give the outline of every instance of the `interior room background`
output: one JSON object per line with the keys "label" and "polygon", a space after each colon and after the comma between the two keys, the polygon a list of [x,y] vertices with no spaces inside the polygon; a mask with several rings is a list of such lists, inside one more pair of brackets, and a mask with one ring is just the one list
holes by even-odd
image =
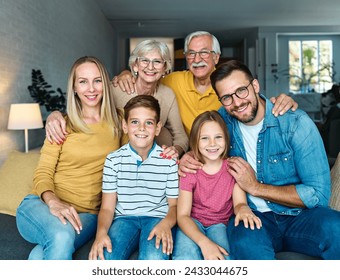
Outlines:
{"label": "interior room background", "polygon": [[[29,103],[34,102],[27,88],[31,83],[31,69],[40,69],[46,81],[55,89],[60,88],[66,92],[67,79],[71,65],[79,57],[85,55],[94,55],[103,61],[112,76],[127,68],[127,61],[130,49],[130,41],[113,28],[102,12],[96,0],[0,0],[0,167],[11,150],[24,151],[24,131],[7,130],[9,110],[11,103]],[[333,50],[340,50],[340,26],[295,26],[285,27],[256,27],[244,34],[244,39],[236,46],[221,45],[222,53],[221,60],[234,57],[246,62],[259,79],[262,87],[261,92],[270,97],[281,92],[289,92],[287,81],[288,77],[282,73],[287,68],[288,54],[286,41],[293,36],[309,35],[327,36],[333,40]],[[29,130],[29,145],[30,149],[41,146],[45,136],[44,129]],[[182,50],[183,44],[183,38],[173,38],[174,42],[174,52],[175,62],[183,62]],[[333,51],[335,82],[340,83],[340,52]],[[44,120],[48,114],[41,105]],[[217,35],[218,39],[223,36],[223,32]]]}

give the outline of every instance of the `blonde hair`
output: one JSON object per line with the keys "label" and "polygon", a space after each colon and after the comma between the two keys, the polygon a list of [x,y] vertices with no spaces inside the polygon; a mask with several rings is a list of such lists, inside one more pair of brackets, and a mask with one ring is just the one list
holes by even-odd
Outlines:
{"label": "blonde hair", "polygon": [[210,110],[212,111],[207,111],[203,113],[202,113],[196,117],[193,123],[192,128],[190,133],[189,142],[190,147],[196,157],[203,163],[205,163],[204,159],[202,155],[199,150],[199,141],[202,127],[204,123],[209,122],[214,122],[218,123],[221,128],[222,129],[225,140],[226,143],[224,152],[221,154],[221,158],[227,158],[229,152],[230,140],[228,129],[224,121],[220,115],[216,110]]}
{"label": "blonde hair", "polygon": [[76,60],[71,68],[68,80],[67,95],[67,105],[66,109],[67,115],[67,123],[69,131],[76,132],[91,133],[91,131],[83,119],[82,112],[82,105],[79,97],[75,94],[74,89],[74,85],[76,77],[76,71],[79,66],[85,63],[94,63],[98,68],[100,75],[102,79],[103,89],[103,95],[101,103],[100,113],[101,121],[106,122],[112,130],[113,134],[119,137],[121,136],[122,130],[121,126],[122,112],[117,110],[115,106],[113,97],[112,84],[109,78],[108,72],[100,60],[94,57],[90,56],[85,56]]}

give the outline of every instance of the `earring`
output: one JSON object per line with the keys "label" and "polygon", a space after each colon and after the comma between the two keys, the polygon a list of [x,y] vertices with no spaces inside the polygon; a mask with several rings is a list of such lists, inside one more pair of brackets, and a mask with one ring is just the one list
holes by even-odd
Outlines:
{"label": "earring", "polygon": [[136,71],[134,71],[134,76],[137,77],[138,76],[138,72]]}

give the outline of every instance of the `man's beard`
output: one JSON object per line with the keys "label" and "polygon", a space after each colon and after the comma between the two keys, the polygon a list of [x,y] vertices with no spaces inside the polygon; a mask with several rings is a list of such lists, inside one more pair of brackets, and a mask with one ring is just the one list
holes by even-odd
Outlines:
{"label": "man's beard", "polygon": [[254,120],[257,114],[258,110],[258,101],[257,97],[254,102],[254,104],[250,103],[249,102],[248,106],[252,106],[250,115],[248,116],[240,116],[236,113],[237,114],[233,113],[238,110],[238,108],[242,107],[246,104],[242,104],[239,106],[234,108],[230,113],[230,115],[237,119],[239,121],[246,124]]}

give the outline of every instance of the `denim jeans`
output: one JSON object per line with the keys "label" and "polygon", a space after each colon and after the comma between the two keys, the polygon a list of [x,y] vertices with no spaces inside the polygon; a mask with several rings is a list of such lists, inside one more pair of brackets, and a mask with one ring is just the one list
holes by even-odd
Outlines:
{"label": "denim jeans", "polygon": [[268,212],[262,213],[253,211],[262,221],[262,228],[253,230],[246,229],[241,222],[236,228],[234,225],[234,217],[231,219],[227,229],[231,250],[231,255],[232,259],[245,260],[270,260],[275,259],[275,253],[282,251],[292,251],[326,259],[340,260],[340,212],[324,207],[317,207],[319,208],[305,209],[297,216],[283,215],[279,215],[272,212]]}
{"label": "denim jeans", "polygon": [[[176,238],[172,260],[204,260],[200,247],[191,239],[179,228],[177,229]],[[210,240],[222,247],[229,253],[229,243],[227,238],[227,234],[226,230],[227,226],[221,223],[209,226],[210,227],[204,227],[198,220],[192,219],[196,224],[201,232],[207,236]],[[229,256],[225,256],[225,259],[230,259]]]}
{"label": "denim jeans", "polygon": [[47,205],[36,195],[27,195],[17,209],[16,218],[17,226],[20,233],[27,241],[38,245],[30,253],[29,259],[67,260],[72,259],[72,254],[94,236],[96,232],[97,222],[97,215],[88,213],[79,213],[83,228],[79,234],[77,234],[73,227],[69,222],[65,225],[55,216],[51,214]]}
{"label": "denim jeans", "polygon": [[[162,242],[158,250],[155,245],[155,236],[152,240],[147,240],[148,237],[153,228],[162,220],[162,218],[142,216],[123,216],[115,219],[110,228],[108,234],[112,243],[112,251],[110,254],[104,247],[104,258],[107,260],[126,260],[137,250],[139,250],[138,260],[169,260],[169,255],[162,253]],[[172,228],[172,235],[174,239],[175,228]]]}

